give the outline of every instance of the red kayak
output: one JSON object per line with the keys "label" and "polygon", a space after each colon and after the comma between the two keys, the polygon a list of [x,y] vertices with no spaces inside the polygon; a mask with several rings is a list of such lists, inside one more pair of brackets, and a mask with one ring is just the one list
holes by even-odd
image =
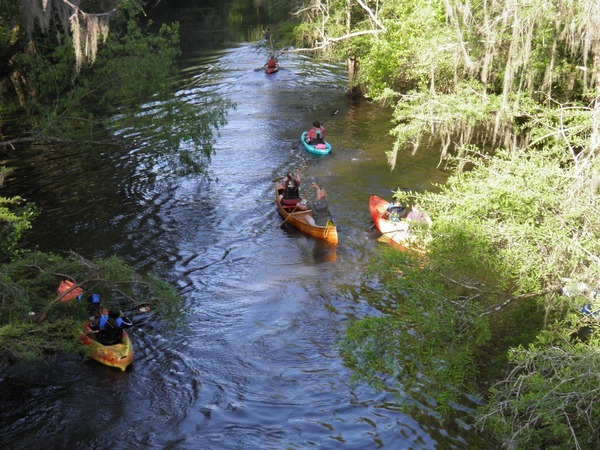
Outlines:
{"label": "red kayak", "polygon": [[382,198],[371,194],[369,202],[369,207],[372,220],[377,229],[382,233],[382,238],[399,245],[400,249],[405,250],[409,247],[422,255],[426,255],[427,251],[426,247],[431,237],[418,238],[410,229],[409,221],[405,219],[397,221],[392,221],[388,220],[387,210],[389,202]]}
{"label": "red kayak", "polygon": [[265,71],[267,75],[268,74],[271,74],[275,73],[279,71],[279,67],[277,66],[275,67],[266,67]]}
{"label": "red kayak", "polygon": [[397,222],[393,222],[387,219],[387,210],[389,202],[379,196],[371,195],[369,203],[369,207],[372,220],[375,226],[382,234],[386,238],[405,247],[411,242],[408,223],[406,220],[401,220]]}

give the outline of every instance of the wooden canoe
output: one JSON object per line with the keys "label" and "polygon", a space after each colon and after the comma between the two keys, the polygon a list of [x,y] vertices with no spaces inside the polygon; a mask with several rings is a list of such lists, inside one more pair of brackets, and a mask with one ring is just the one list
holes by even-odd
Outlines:
{"label": "wooden canoe", "polygon": [[372,220],[375,226],[382,234],[386,238],[402,246],[407,246],[411,241],[411,235],[409,231],[409,224],[405,219],[398,222],[393,222],[386,219],[389,202],[379,196],[371,195],[369,202],[369,207]]}
{"label": "wooden canoe", "polygon": [[281,217],[288,223],[306,234],[324,241],[331,244],[338,245],[338,235],[336,226],[314,226],[308,223],[306,219],[307,216],[312,216],[312,211],[308,210],[302,211],[297,209],[292,212],[288,212],[281,204],[278,193],[278,187],[276,184],[275,193],[277,209]]}
{"label": "wooden canoe", "polygon": [[133,348],[131,340],[125,330],[123,330],[123,338],[121,343],[110,345],[104,345],[96,340],[92,337],[90,328],[87,322],[81,335],[81,340],[82,344],[88,347],[88,356],[93,359],[105,365],[121,369],[123,372],[130,365],[133,359]]}

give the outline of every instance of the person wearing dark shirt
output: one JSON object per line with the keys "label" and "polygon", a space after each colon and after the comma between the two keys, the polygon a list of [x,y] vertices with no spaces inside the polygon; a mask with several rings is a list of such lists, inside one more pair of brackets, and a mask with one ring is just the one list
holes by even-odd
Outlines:
{"label": "person wearing dark shirt", "polygon": [[329,208],[327,197],[327,194],[324,188],[319,187],[316,183],[312,183],[311,188],[316,190],[316,198],[314,201],[310,201],[305,205],[300,204],[299,209],[304,210],[312,210],[312,216],[307,216],[306,219],[309,224],[315,226],[327,226],[331,219],[331,214]]}
{"label": "person wearing dark shirt", "polygon": [[398,222],[406,217],[406,211],[403,205],[394,200],[389,204],[387,208],[387,219],[392,222]]}
{"label": "person wearing dark shirt", "polygon": [[104,345],[114,345],[122,342],[124,329],[129,328],[133,326],[133,322],[117,309],[112,309],[108,311],[108,314],[101,315],[98,321],[90,324],[91,331],[96,334],[96,340]]}
{"label": "person wearing dark shirt", "polygon": [[300,173],[300,169],[296,169],[295,176],[290,172],[283,178],[282,182],[279,186],[279,197],[281,201],[282,206],[287,207],[294,207],[301,200],[299,192],[299,188],[301,181]]}

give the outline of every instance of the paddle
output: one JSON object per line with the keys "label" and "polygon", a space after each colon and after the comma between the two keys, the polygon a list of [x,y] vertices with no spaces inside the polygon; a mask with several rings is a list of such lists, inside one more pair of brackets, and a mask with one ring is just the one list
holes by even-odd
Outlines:
{"label": "paddle", "polygon": [[150,312],[151,308],[149,303],[141,303],[131,308],[124,311],[123,310],[124,315],[126,313],[134,313],[138,312],[142,313],[146,313]]}
{"label": "paddle", "polygon": [[380,230],[380,234],[384,235],[388,234],[399,233],[410,233],[408,225],[406,228],[399,229],[382,232]]}
{"label": "paddle", "polygon": [[[304,164],[304,165],[297,169],[296,170],[295,172],[301,172],[305,170],[308,166],[308,164]],[[272,182],[276,182],[280,181],[288,175],[284,175],[272,180]]]}
{"label": "paddle", "polygon": [[142,303],[128,310],[123,311],[123,314],[127,316],[132,322],[132,327],[141,325],[145,324],[146,320],[147,320],[147,316],[143,316],[141,321],[137,316],[137,313],[145,315],[145,314],[150,313],[151,309],[149,303]]}

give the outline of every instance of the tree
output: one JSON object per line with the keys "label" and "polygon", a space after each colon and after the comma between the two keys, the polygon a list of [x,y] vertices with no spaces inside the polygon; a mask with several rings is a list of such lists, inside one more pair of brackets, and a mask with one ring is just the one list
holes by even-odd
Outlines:
{"label": "tree", "polygon": [[[6,197],[0,196],[0,262],[8,260],[17,254],[18,248],[18,244],[24,232],[31,227],[31,221],[34,217],[36,213],[35,208],[30,205],[25,205],[23,200],[20,196],[12,197]],[[0,171],[0,189],[3,188],[6,175],[11,171],[6,168],[1,166]]]}
{"label": "tree", "polygon": [[600,415],[600,407],[597,402],[600,365],[597,348],[600,344],[596,333],[588,343],[571,342],[568,336],[560,337],[549,335],[528,347],[517,347],[510,351],[511,369],[507,376],[492,389],[492,398],[480,417],[480,427],[493,430],[498,440],[507,448],[544,448],[569,449],[596,448],[600,443],[600,437],[596,425]]}
{"label": "tree", "polygon": [[[30,26],[29,45],[24,45],[26,34],[19,34],[21,51],[14,51],[11,57],[11,77],[15,102],[12,109],[6,113],[23,115],[24,132],[15,138],[1,141],[0,146],[32,142],[69,142],[75,140],[99,145],[128,146],[135,142],[138,148],[151,139],[153,143],[147,146],[147,154],[170,163],[174,170],[200,172],[205,168],[213,151],[213,132],[225,123],[226,110],[234,104],[214,94],[205,93],[193,103],[177,93],[178,24],[163,25],[157,33],[152,33],[138,25],[133,18],[138,9],[136,1],[98,2],[113,5],[112,10],[92,14],[81,10],[72,2],[57,0],[42,3],[47,9],[39,8],[40,0],[29,0],[23,15]],[[86,26],[81,21],[67,29],[64,18],[70,11],[72,16],[85,18]],[[112,33],[108,34],[106,26],[102,25],[110,17],[113,21]],[[52,29],[65,32],[71,29],[72,35],[48,33]]]}
{"label": "tree", "polygon": [[[173,287],[153,276],[140,274],[115,256],[91,261],[79,255],[71,253],[65,257],[37,252],[22,252],[9,262],[0,266],[0,282],[2,289],[0,296],[0,359],[21,359],[32,360],[60,352],[74,353],[84,351],[79,341],[83,323],[88,320],[87,299],[92,292],[101,294],[102,303],[105,308],[117,308],[124,311],[136,311],[138,305],[150,305],[167,321],[176,317],[181,321],[180,303],[181,298]],[[61,297],[56,291],[62,279],[73,280],[84,292],[82,299],[75,299],[61,303]]]}
{"label": "tree", "polygon": [[108,35],[110,18],[120,9],[132,11],[141,9],[142,2],[138,0],[107,0],[95,2],[87,2],[64,0],[24,0],[23,7],[27,32],[31,38],[35,23],[43,33],[47,33],[54,22],[56,28],[62,30],[67,38],[69,31],[72,38],[73,47],[76,59],[76,68],[80,69],[85,62],[91,63],[95,62],[99,41],[105,41]]}
{"label": "tree", "polygon": [[[193,105],[177,95],[175,59],[179,40],[177,24],[163,26],[157,33],[150,33],[132,20],[139,2],[134,0],[89,2],[99,10],[82,10],[84,2],[69,0],[28,0],[2,2],[0,13],[0,43],[2,87],[1,95],[10,101],[2,102],[2,115],[19,115],[22,128],[19,137],[1,140],[0,146],[16,145],[30,142],[68,142],[76,140],[94,144],[127,146],[135,140],[150,136],[154,141],[153,151],[183,170],[201,170],[211,154],[212,130],[224,121],[229,102],[208,95]],[[91,260],[73,253],[63,256],[19,249],[21,235],[30,225],[35,209],[17,197],[0,199],[0,301],[0,358],[36,359],[60,351],[73,352],[81,350],[79,339],[82,325],[87,318],[85,299],[63,303],[56,291],[61,279],[71,279],[87,293],[102,292],[104,306],[126,310],[142,303],[156,307],[166,319],[180,314],[180,298],[174,288],[151,274],[141,274],[116,257]],[[130,138],[118,136],[127,129]],[[113,28],[108,35],[109,17]],[[0,174],[3,182],[6,168]]]}
{"label": "tree", "polygon": [[580,106],[593,106],[598,91],[600,51],[600,13],[594,0],[570,2],[543,0],[533,5],[493,0],[481,0],[465,3],[458,0],[370,1],[354,0],[326,2],[315,0],[297,12],[303,23],[297,27],[299,40],[315,50],[348,57],[352,85],[372,99],[389,103],[395,110],[394,116],[396,143],[387,153],[390,164],[394,168],[399,153],[408,148],[415,150],[429,136],[441,137],[443,158],[450,152],[460,153],[464,147],[478,143],[484,153],[498,145],[511,148],[527,145],[530,129],[522,125],[536,116],[539,107],[550,108],[577,101]]}

